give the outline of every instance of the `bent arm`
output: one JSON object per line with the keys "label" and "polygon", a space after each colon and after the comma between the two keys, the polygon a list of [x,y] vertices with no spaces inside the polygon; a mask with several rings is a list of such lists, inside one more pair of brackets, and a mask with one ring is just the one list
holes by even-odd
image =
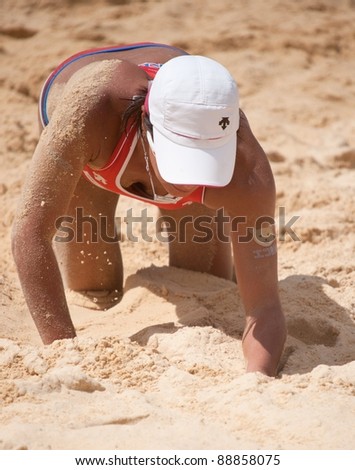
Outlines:
{"label": "bent arm", "polygon": [[281,306],[278,289],[277,256],[277,247],[273,222],[275,203],[275,187],[271,169],[264,152],[252,133],[245,115],[241,113],[240,127],[238,133],[238,147],[235,172],[231,184],[211,194],[209,203],[216,208],[224,207],[233,221],[231,235],[235,269],[238,285],[246,316],[246,322],[243,338],[243,350],[246,361],[247,372],[258,371],[271,376],[276,375],[278,365],[283,349],[286,337],[286,328],[284,315]]}
{"label": "bent arm", "polygon": [[[43,342],[47,344],[59,339],[75,337],[75,330],[69,313],[60,271],[52,245],[52,239],[56,231],[56,220],[65,213],[81,175],[83,168],[92,154],[92,146],[89,135],[93,134],[91,125],[82,126],[87,123],[86,116],[81,116],[68,106],[65,113],[60,110],[52,116],[51,122],[43,132],[33,156],[13,226],[12,237],[12,250],[20,281],[27,305]],[[72,111],[69,119],[67,114]],[[85,135],[82,129],[87,130]]]}
{"label": "bent arm", "polygon": [[286,337],[286,324],[279,297],[278,280],[277,245],[274,219],[275,197],[275,189],[272,174],[265,155],[260,147],[257,159],[259,163],[250,175],[249,182],[238,195],[238,214],[244,215],[243,222],[238,225],[237,230],[231,233],[235,267],[239,290],[245,308],[246,322],[243,338],[243,350],[247,365],[247,371],[251,372],[258,371],[271,376],[276,375],[278,366],[283,350]]}

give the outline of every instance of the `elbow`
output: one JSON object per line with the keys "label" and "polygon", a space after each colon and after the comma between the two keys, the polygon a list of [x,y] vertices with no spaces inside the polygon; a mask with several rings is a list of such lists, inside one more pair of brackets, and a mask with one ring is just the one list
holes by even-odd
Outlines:
{"label": "elbow", "polygon": [[17,264],[17,260],[19,248],[21,243],[20,244],[20,239],[17,220],[15,221],[12,227],[11,236],[11,247],[12,255],[14,259],[16,264]]}
{"label": "elbow", "polygon": [[36,246],[41,245],[45,242],[42,237],[34,234],[31,227],[32,227],[30,223],[17,218],[14,223],[12,227],[11,238],[11,246],[12,254],[16,267],[20,270],[22,265],[27,263],[27,260],[31,257]]}
{"label": "elbow", "polygon": [[20,230],[19,224],[16,220],[12,228],[11,237],[11,245],[12,255],[16,266],[19,267],[22,260],[26,251],[26,241],[23,235],[22,230]]}
{"label": "elbow", "polygon": [[37,217],[29,216],[17,216],[12,226],[11,237],[11,248],[14,261],[18,270],[22,268],[30,265],[34,266],[41,262],[44,253],[49,254],[52,249],[52,239],[54,234],[49,223],[45,222]]}
{"label": "elbow", "polygon": [[16,266],[19,272],[30,265],[35,266],[41,263],[44,253],[49,254],[52,250],[52,240],[53,236],[51,231],[40,225],[37,222],[30,219],[16,219],[12,227],[11,238],[11,245],[12,255]]}

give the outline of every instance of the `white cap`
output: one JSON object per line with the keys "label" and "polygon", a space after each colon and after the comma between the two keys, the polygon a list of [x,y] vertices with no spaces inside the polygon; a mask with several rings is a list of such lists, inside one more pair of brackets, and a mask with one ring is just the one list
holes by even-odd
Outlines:
{"label": "white cap", "polygon": [[202,56],[184,55],[172,59],[165,63],[156,74],[149,92],[148,101],[149,115],[153,128],[154,151],[159,171],[163,179],[172,184],[219,186],[226,186],[232,179],[236,157],[237,131],[239,127],[239,101],[237,84],[227,69],[214,60]]}

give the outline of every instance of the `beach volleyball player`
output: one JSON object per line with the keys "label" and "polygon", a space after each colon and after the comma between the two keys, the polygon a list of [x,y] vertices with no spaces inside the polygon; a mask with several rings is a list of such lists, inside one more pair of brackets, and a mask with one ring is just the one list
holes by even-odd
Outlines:
{"label": "beach volleyball player", "polygon": [[[190,55],[181,49],[161,44],[145,43],[83,51],[71,57],[54,70],[44,85],[40,100],[41,135],[32,159],[13,229],[13,253],[27,305],[44,344],[76,335],[66,300],[65,289],[74,291],[80,301],[99,309],[107,309],[121,300],[123,287],[123,267],[119,244],[97,234],[84,233],[85,245],[74,239],[59,244],[53,241],[61,216],[78,219],[78,211],[96,221],[103,217],[107,222],[105,230],[114,234],[115,215],[120,194],[156,205],[164,216],[168,215],[178,222],[185,217],[205,217],[212,221],[223,210],[223,220],[227,219],[227,241],[219,236],[218,224],[211,224],[212,236],[203,243],[196,242],[196,228],[193,223],[183,225],[187,231],[185,244],[174,236],[169,245],[169,261],[172,266],[208,273],[227,279],[236,278],[246,316],[243,346],[247,371],[256,371],[275,376],[285,342],[286,328],[278,292],[276,240],[272,223],[275,205],[275,190],[273,176],[266,156],[253,134],[244,113],[239,109],[237,85],[228,71],[219,63],[206,57]],[[90,226],[100,231],[101,224]],[[82,255],[85,246],[85,263]]]}

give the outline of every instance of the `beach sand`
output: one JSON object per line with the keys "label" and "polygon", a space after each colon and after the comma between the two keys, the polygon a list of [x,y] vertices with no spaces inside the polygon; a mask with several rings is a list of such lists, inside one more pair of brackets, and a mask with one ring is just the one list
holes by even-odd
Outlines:
{"label": "beach sand", "polygon": [[[354,169],[355,163],[355,1],[346,0],[267,0],[224,0],[107,1],[1,0],[0,15],[0,152],[1,156],[0,195],[1,218],[0,223],[0,449],[355,449],[355,299],[354,295],[355,211]],[[16,207],[37,139],[37,104],[42,82],[58,63],[82,49],[144,41],[169,43],[218,60],[230,69],[240,88],[241,103],[254,132],[269,157],[276,179],[280,290],[289,333],[279,375],[274,379],[258,374],[245,374],[241,343],[245,316],[235,284],[206,275],[167,267],[167,246],[152,234],[153,242],[133,242],[125,235],[122,246],[125,269],[125,293],[122,302],[104,313],[70,305],[78,337],[43,347],[25,304],[10,251],[10,235]],[[123,198],[117,216],[132,207],[137,213],[146,206]],[[154,207],[148,207],[148,215],[156,215]]]}

